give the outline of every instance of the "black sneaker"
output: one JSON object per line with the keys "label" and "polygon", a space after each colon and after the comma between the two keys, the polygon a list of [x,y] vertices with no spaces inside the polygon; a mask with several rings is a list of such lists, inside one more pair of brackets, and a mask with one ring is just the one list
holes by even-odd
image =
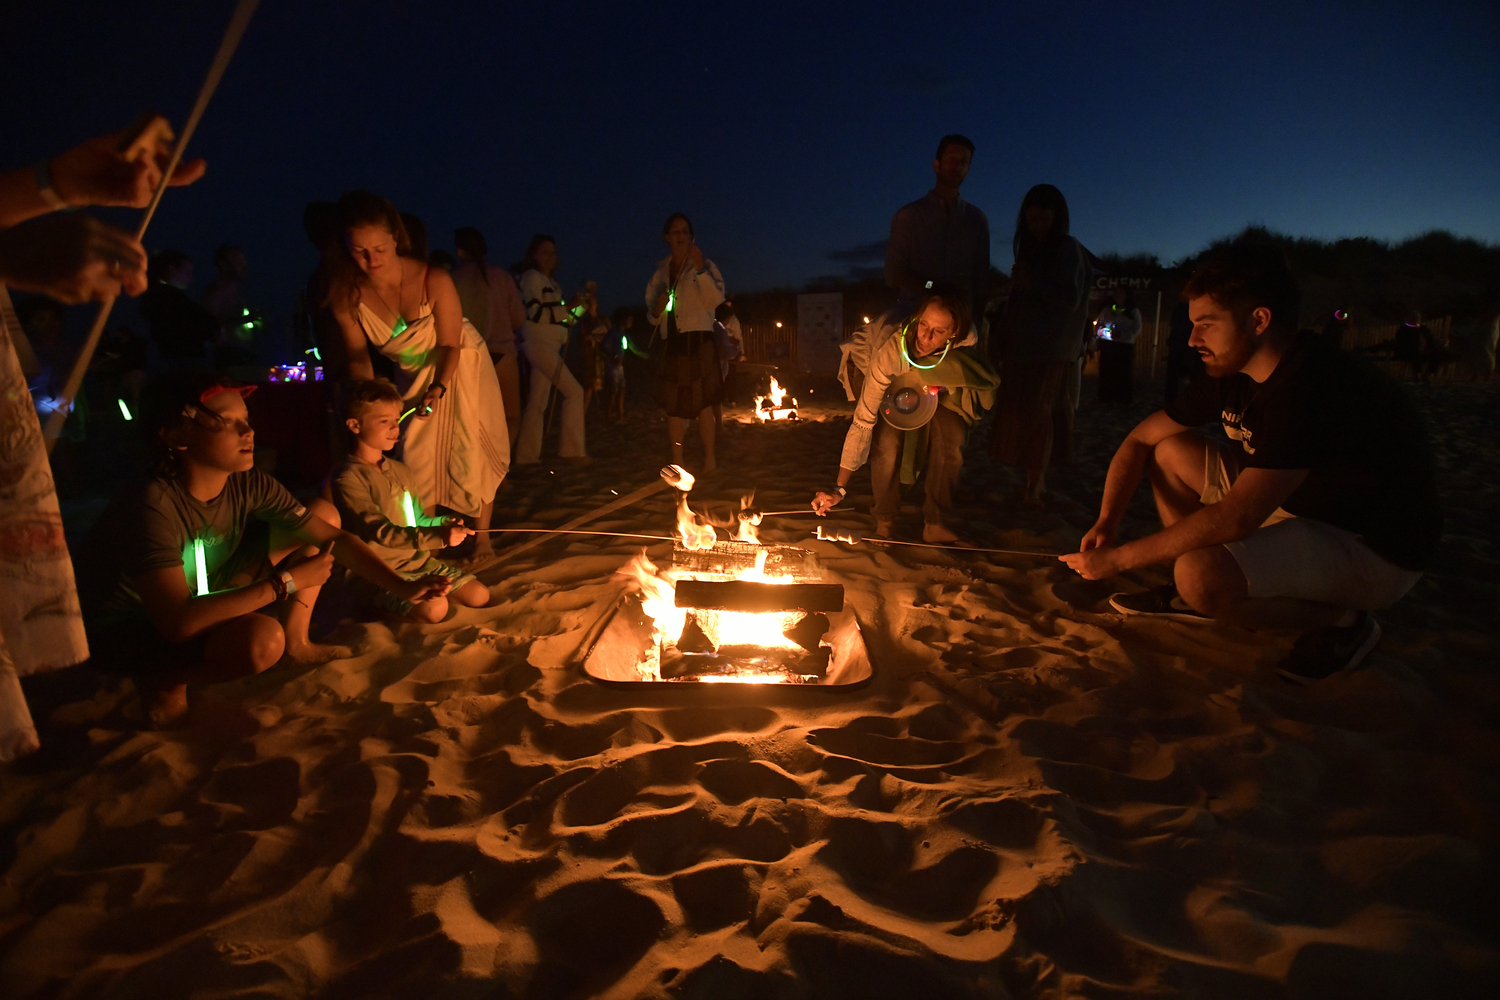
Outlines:
{"label": "black sneaker", "polygon": [[1296,640],[1289,657],[1278,666],[1277,671],[1283,678],[1297,683],[1306,684],[1358,666],[1380,641],[1383,632],[1377,622],[1368,612],[1360,612],[1358,620],[1350,626],[1315,629],[1304,633]]}
{"label": "black sneaker", "polygon": [[1212,624],[1214,619],[1196,611],[1183,600],[1172,583],[1143,592],[1130,594],[1115,594],[1110,597],[1109,603],[1122,614],[1156,617],[1179,622],[1197,624]]}

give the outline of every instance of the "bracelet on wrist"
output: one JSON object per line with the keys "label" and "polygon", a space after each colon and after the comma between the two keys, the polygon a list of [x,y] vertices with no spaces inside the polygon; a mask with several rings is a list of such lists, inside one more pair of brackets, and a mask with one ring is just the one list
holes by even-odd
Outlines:
{"label": "bracelet on wrist", "polygon": [[287,570],[283,570],[279,573],[279,577],[283,583],[287,595],[289,596],[296,593],[297,587],[295,579],[291,573]]}
{"label": "bracelet on wrist", "polygon": [[446,397],[447,387],[444,383],[435,381],[429,386],[429,391],[432,389],[436,389],[440,391],[440,395],[443,399]]}
{"label": "bracelet on wrist", "polygon": [[274,573],[268,578],[268,582],[271,586],[273,590],[273,598],[275,602],[283,602],[287,597],[286,585],[280,575]]}

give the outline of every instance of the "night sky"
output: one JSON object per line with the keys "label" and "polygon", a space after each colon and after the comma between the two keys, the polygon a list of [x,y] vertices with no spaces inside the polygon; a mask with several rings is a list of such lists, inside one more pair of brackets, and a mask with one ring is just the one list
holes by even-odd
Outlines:
{"label": "night sky", "polygon": [[[193,144],[210,171],[194,189],[170,192],[145,242],[184,249],[198,262],[198,289],[211,275],[211,249],[224,240],[242,245],[252,262],[247,298],[281,321],[314,259],[299,226],[303,204],[363,185],[425,219],[439,248],[457,225],[479,225],[498,264],[514,262],[537,230],[557,237],[565,289],[597,277],[605,304],[636,303],[663,248],[658,235],[667,213],[684,210],[732,289],[750,290],[876,266],[893,210],[930,189],[935,140],[949,130],[967,133],[979,147],[963,194],[990,217],[994,264],[1008,269],[1016,208],[1029,185],[1051,181],[1069,197],[1074,233],[1095,253],[1153,252],[1169,263],[1253,222],[1302,236],[1400,239],[1435,227],[1500,243],[1500,4],[1247,4],[1229,12],[1201,4],[428,3],[264,0]],[[0,17],[8,126],[0,139],[0,164],[20,166],[127,123],[146,107],[184,120],[234,4],[228,0],[123,3],[6,3]]]}

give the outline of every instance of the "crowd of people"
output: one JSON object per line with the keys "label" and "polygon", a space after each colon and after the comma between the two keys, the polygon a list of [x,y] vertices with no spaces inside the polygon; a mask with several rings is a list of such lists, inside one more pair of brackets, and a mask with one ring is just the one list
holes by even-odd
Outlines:
{"label": "crowd of people", "polygon": [[[30,583],[2,624],[11,653],[37,645],[21,624],[28,600],[61,602],[70,631],[42,646],[54,660],[82,659],[84,622],[96,664],[136,674],[159,722],[185,711],[186,684],[261,671],[285,657],[307,664],[345,653],[309,639],[311,608],[335,561],[350,569],[383,613],[420,622],[441,621],[451,605],[484,606],[490,594],[452,550],[488,557],[496,491],[512,467],[540,463],[554,392],[559,401],[558,459],[589,463],[584,416],[595,394],[608,393],[606,412],[623,416],[626,354],[656,358],[655,402],[666,412],[670,461],[682,464],[687,431],[696,425],[707,471],[714,470],[721,398],[738,328],[720,270],[701,250],[687,215],[671,214],[661,232],[667,251],[644,285],[650,352],[633,337],[631,309],[604,316],[593,282],[565,297],[556,239],[538,233],[514,268],[495,266],[479,229],[457,229],[452,255],[433,251],[422,223],[368,190],[307,206],[303,224],[320,257],[299,308],[299,330],[335,382],[347,450],[319,495],[302,501],[256,467],[247,400],[256,385],[225,373],[252,361],[257,318],[244,302],[245,254],[229,244],[215,252],[216,277],[199,299],[191,298],[192,261],[170,250],[148,257],[136,239],[63,206],[143,203],[160,178],[171,129],[159,119],[138,134],[94,140],[40,165],[0,176],[0,279],[63,302],[138,294],[166,372],[148,389],[142,340],[118,327],[100,353],[111,388],[138,411],[154,454],[151,471],[116,495],[77,555],[77,600],[72,599],[72,566],[43,540],[19,559],[52,558],[55,572]],[[1328,337],[1298,332],[1299,291],[1277,250],[1244,239],[1205,258],[1187,286],[1171,332],[1205,371],[1168,370],[1168,404],[1133,429],[1111,463],[1097,523],[1065,563],[1090,580],[1152,563],[1174,566],[1173,586],[1111,599],[1120,613],[1309,628],[1283,672],[1309,680],[1358,663],[1380,635],[1371,613],[1411,588],[1437,541],[1442,518],[1422,421],[1398,383]],[[821,515],[839,503],[859,467],[870,463],[877,536],[891,536],[904,487],[923,479],[923,542],[964,545],[951,514],[967,438],[991,409],[990,457],[1021,471],[1020,503],[1043,505],[1048,467],[1070,459],[1082,356],[1099,350],[1101,400],[1130,403],[1141,312],[1123,285],[1096,316],[1090,304],[1091,256],[1071,233],[1067,200],[1052,184],[1035,184],[1019,203],[1007,294],[994,297],[987,216],[959,195],[976,150],[964,135],[944,135],[935,151],[933,191],[895,213],[884,268],[896,304],[855,335],[842,376],[856,405],[833,483],[812,500]],[[5,414],[10,461],[38,483],[50,474],[32,411]],[[1132,542],[1117,537],[1124,506],[1144,475],[1155,494],[1163,530]],[[54,388],[69,359],[53,337],[38,341]],[[178,168],[171,183],[194,183],[204,168],[196,160]],[[573,341],[582,351],[581,381],[567,357]],[[60,525],[54,501],[32,519]]]}

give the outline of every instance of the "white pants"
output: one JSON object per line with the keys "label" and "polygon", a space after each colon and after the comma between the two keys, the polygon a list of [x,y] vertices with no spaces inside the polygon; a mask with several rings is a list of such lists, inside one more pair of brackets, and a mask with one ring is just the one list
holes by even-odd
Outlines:
{"label": "white pants", "polygon": [[551,388],[556,387],[563,396],[559,456],[565,458],[578,457],[586,455],[584,423],[584,391],[560,356],[567,343],[566,328],[527,323],[525,330],[525,352],[532,367],[529,398],[522,419],[515,457],[515,464],[535,463],[540,460],[546,410]]}

